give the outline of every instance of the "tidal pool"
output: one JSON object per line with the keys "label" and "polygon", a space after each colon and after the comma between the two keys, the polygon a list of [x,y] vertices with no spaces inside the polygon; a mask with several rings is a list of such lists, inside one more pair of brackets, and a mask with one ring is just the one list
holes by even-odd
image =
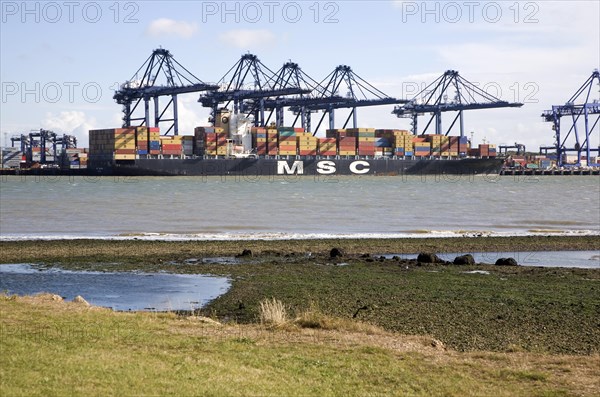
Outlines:
{"label": "tidal pool", "polygon": [[44,292],[57,294],[68,300],[72,300],[75,296],[80,295],[92,305],[106,307],[121,311],[149,310],[154,311],[193,310],[201,307],[226,292],[231,286],[229,278],[201,275],[178,274],[166,273],[73,271],[54,268],[49,269],[30,264],[0,264],[0,290],[9,294],[28,295]]}

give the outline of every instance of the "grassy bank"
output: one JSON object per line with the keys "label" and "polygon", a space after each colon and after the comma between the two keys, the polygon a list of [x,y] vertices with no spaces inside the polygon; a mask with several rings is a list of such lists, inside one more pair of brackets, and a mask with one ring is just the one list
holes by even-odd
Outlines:
{"label": "grassy bank", "polygon": [[[354,318],[379,326],[391,332],[414,335],[429,335],[460,351],[522,351],[558,354],[600,354],[600,269],[584,269],[505,267],[481,264],[473,266],[427,265],[396,259],[383,260],[362,253],[394,253],[428,251],[434,252],[512,251],[539,249],[598,249],[599,237],[507,238],[299,241],[201,242],[88,241],[28,242],[2,243],[0,262],[28,262],[54,264],[67,268],[106,271],[122,271],[135,270],[224,275],[233,279],[232,288],[202,310],[202,314],[231,322],[247,324],[256,322],[259,302],[266,297],[276,297],[295,313],[315,306],[328,315],[347,319]],[[243,248],[252,249],[255,255],[235,264],[202,263],[197,259],[208,256],[238,254]],[[331,259],[328,252],[334,245],[345,251],[343,258]]]}
{"label": "grassy bank", "polygon": [[600,361],[598,356],[549,355],[519,352],[511,353],[462,353],[444,348],[430,337],[410,337],[370,327],[368,333],[342,329],[333,330],[300,328],[292,325],[278,329],[269,329],[256,325],[216,325],[197,318],[179,317],[172,314],[138,313],[121,313],[53,300],[48,297],[24,298],[0,297],[0,396],[67,395],[101,395],[322,396],[344,395],[353,396],[399,395],[406,396],[575,396],[594,395],[600,387],[597,371]]}
{"label": "grassy bank", "polygon": [[587,250],[600,249],[600,236],[572,237],[546,236],[542,237],[419,238],[409,239],[350,239],[255,241],[198,241],[176,242],[127,240],[123,241],[89,240],[33,241],[0,242],[0,263],[53,262],[67,263],[120,262],[156,264],[167,261],[177,261],[195,257],[238,254],[244,249],[251,249],[257,256],[270,253],[295,254],[308,252],[326,254],[333,247],[339,247],[349,254],[417,253],[425,251],[436,252],[489,252],[498,251],[511,252],[522,251]]}

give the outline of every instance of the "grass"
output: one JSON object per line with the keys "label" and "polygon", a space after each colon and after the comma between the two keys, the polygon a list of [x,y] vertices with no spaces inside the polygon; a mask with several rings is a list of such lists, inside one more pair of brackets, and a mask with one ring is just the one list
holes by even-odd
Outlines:
{"label": "grass", "polygon": [[274,298],[270,299],[265,299],[259,302],[259,313],[260,323],[263,324],[276,326],[280,326],[284,324],[288,321],[287,314],[284,304]]}
{"label": "grass", "polygon": [[391,395],[414,396],[557,396],[594,395],[600,387],[597,371],[600,361],[598,356],[553,356],[530,353],[463,353],[432,346],[432,338],[408,336],[382,331],[369,333],[311,328],[265,328],[259,325],[217,325],[171,314],[143,313],[115,313],[107,310],[53,300],[43,297],[0,298],[0,396],[72,395],[149,395],[268,396],[387,396]]}

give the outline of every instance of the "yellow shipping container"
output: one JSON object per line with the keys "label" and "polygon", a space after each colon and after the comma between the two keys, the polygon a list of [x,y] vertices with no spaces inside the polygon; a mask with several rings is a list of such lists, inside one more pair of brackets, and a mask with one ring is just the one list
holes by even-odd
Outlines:
{"label": "yellow shipping container", "polygon": [[137,147],[134,145],[115,145],[113,148],[117,150],[120,149],[134,149]]}
{"label": "yellow shipping container", "polygon": [[279,150],[279,154],[282,155],[296,155],[297,153],[296,151],[286,150]]}
{"label": "yellow shipping container", "polygon": [[356,132],[360,133],[363,132],[373,133],[375,132],[375,128],[353,128],[351,129],[347,129],[348,132]]}
{"label": "yellow shipping container", "polygon": [[135,160],[136,156],[135,154],[115,154],[114,157],[115,160]]}
{"label": "yellow shipping container", "polygon": [[127,145],[131,145],[135,146],[135,140],[115,140],[114,142],[114,146]]}

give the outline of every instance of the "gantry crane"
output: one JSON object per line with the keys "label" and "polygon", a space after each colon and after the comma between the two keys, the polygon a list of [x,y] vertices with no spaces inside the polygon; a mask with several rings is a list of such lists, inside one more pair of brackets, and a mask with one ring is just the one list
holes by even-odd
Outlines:
{"label": "gantry crane", "polygon": [[302,93],[298,95],[273,98],[267,98],[264,105],[266,109],[270,110],[270,113],[266,120],[265,124],[268,124],[274,111],[276,116],[276,127],[284,126],[284,108],[289,107],[293,107],[296,116],[291,126],[295,126],[298,120],[301,119],[301,127],[307,131],[311,131],[311,111],[307,106],[316,105],[321,105],[329,103],[335,103],[350,102],[350,99],[335,95],[326,98],[319,95],[326,90],[314,79],[302,71],[298,64],[290,61],[284,64],[281,69],[277,72],[274,87],[278,89],[291,86],[302,88],[309,93]]}
{"label": "gantry crane", "polygon": [[[449,135],[456,122],[459,121],[460,136],[464,136],[464,126],[463,111],[467,110],[512,107],[520,107],[524,104],[504,101],[488,93],[460,76],[458,71],[448,70],[404,105],[396,107],[392,113],[399,117],[412,119],[412,131],[415,135],[419,134],[418,125],[418,117],[428,113],[432,115],[421,133],[426,134],[433,122],[435,133]],[[442,112],[454,111],[458,113],[446,131],[442,130]]]}
{"label": "gantry crane", "polygon": [[[569,152],[577,152],[576,166],[580,166],[582,153],[586,153],[588,166],[598,166],[599,160],[594,163],[590,163],[590,158],[592,152],[600,153],[600,147],[592,147],[591,138],[595,135],[596,140],[600,138],[600,89],[594,89],[594,85],[600,85],[600,72],[595,69],[588,79],[564,105],[552,106],[552,110],[545,111],[542,116],[546,122],[552,122],[555,133],[555,147],[541,147],[540,150],[556,149],[557,165],[561,167],[566,164],[565,154]],[[560,125],[562,117],[566,117],[568,121],[568,130]],[[567,143],[570,137],[574,138],[575,143]],[[580,137],[580,132],[585,133]]]}
{"label": "gantry crane", "polygon": [[[297,113],[303,111],[324,111],[313,134],[317,133],[325,117],[329,115],[329,129],[335,128],[335,109],[347,108],[351,110],[343,126],[345,129],[352,117],[353,122],[352,124],[355,129],[358,125],[357,116],[357,107],[375,106],[406,103],[408,101],[391,97],[387,95],[372,85],[352,71],[351,67],[346,65],[341,65],[336,68],[317,85],[317,91],[314,96],[314,103],[308,103],[302,106],[292,106],[291,110]],[[339,93],[345,90],[345,96],[340,98]]]}
{"label": "gantry crane", "polygon": [[514,145],[501,145],[498,147],[499,151],[499,153],[508,153],[509,148],[510,149],[516,149],[516,155],[521,155],[526,153],[526,145],[515,142]]}
{"label": "gantry crane", "polygon": [[52,131],[42,129],[38,130],[34,130],[27,134],[22,134],[11,137],[11,144],[13,148],[16,142],[20,143],[20,150],[25,156],[27,162],[31,163],[33,159],[33,147],[40,147],[40,164],[48,163],[46,156],[46,148],[51,147],[54,160],[51,162],[57,162],[57,145],[61,145],[62,150],[76,147],[77,143],[77,139],[75,136],[64,134],[61,136]]}
{"label": "gantry crane", "polygon": [[274,98],[299,94],[308,94],[311,90],[291,84],[284,85],[275,73],[263,64],[255,54],[244,54],[219,81],[218,90],[214,90],[201,95],[199,101],[203,106],[211,108],[211,117],[214,123],[217,116],[218,110],[223,104],[226,109],[233,103],[233,114],[242,114],[254,117],[254,126],[264,126],[266,121],[265,116],[265,102],[267,98]]}
{"label": "gantry crane", "polygon": [[[132,77],[116,91],[113,98],[123,106],[123,127],[136,125],[160,127],[160,123],[170,123],[169,127],[161,129],[166,136],[171,132],[178,136],[178,118],[177,95],[218,89],[217,85],[205,83],[190,72],[178,62],[174,58],[168,50],[160,48],[153,51],[150,56]],[[162,108],[159,102],[161,95],[170,97],[168,103]],[[154,101],[154,116],[152,126],[150,118],[150,100]],[[143,101],[143,116],[134,117],[134,114]],[[172,118],[165,114],[170,109],[172,113]],[[165,83],[159,80],[160,75],[165,78]]]}

